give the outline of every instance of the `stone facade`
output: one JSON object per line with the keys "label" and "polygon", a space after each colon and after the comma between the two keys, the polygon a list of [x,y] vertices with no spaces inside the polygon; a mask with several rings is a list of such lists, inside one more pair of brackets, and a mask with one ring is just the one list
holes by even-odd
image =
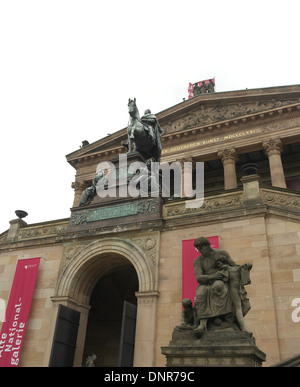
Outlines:
{"label": "stone facade", "polygon": [[[296,251],[299,246],[299,218],[286,220],[280,216],[281,209],[275,208],[270,211],[265,204],[245,211],[243,205],[232,207],[229,215],[228,207],[223,207],[223,212],[214,210],[202,215],[206,217],[200,226],[195,224],[191,227],[179,228],[177,224],[176,230],[162,233],[160,262],[161,264],[160,297],[158,301],[158,311],[161,336],[158,340],[167,345],[170,338],[170,330],[181,322],[181,315],[177,312],[180,308],[181,294],[181,240],[195,238],[199,235],[220,235],[220,247],[227,250],[235,261],[241,265],[245,260],[253,264],[253,270],[251,274],[252,282],[247,289],[252,308],[245,318],[246,327],[253,334],[260,349],[267,354],[266,366],[271,364],[297,353],[297,347],[300,343],[299,332],[300,326],[291,320],[292,309],[291,304],[299,292],[300,283],[297,278],[299,263],[299,257]],[[160,348],[157,348],[157,359],[161,358]],[[285,352],[290,345],[294,345],[294,350]],[[165,364],[160,359],[160,365]],[[174,222],[179,218],[173,217]],[[169,247],[172,246],[172,255]]]}
{"label": "stone facade", "polygon": [[[96,304],[90,305],[91,296],[99,281],[104,278],[118,282],[118,287],[126,286],[126,279],[131,278],[128,270],[134,268],[137,278],[138,288],[131,291],[137,307],[134,359],[134,366],[166,366],[166,360],[160,350],[170,342],[173,328],[180,323],[182,291],[182,240],[219,235],[220,248],[227,250],[237,263],[249,262],[253,264],[251,275],[252,283],[247,289],[252,308],[245,318],[246,327],[256,339],[256,344],[267,356],[264,366],[269,366],[299,353],[300,341],[300,324],[292,320],[293,300],[300,297],[300,157],[300,85],[283,87],[201,95],[156,114],[163,129],[163,143],[162,162],[185,161],[203,161],[205,172],[205,199],[201,208],[187,206],[189,193],[182,189],[182,198],[158,201],[159,212],[153,213],[148,205],[141,204],[144,212],[121,218],[112,217],[106,222],[103,210],[100,222],[86,223],[81,216],[82,209],[78,207],[82,191],[90,185],[99,163],[112,159],[125,151],[121,144],[126,138],[126,128],[66,156],[67,160],[76,170],[76,180],[72,184],[74,191],[74,202],[70,218],[29,225],[23,220],[12,220],[8,231],[0,234],[0,297],[7,302],[18,258],[42,257],[19,366],[48,366],[50,357],[58,308],[60,304],[81,312],[74,362],[74,366],[81,366],[89,349],[85,348],[91,310]],[[256,163],[259,167],[256,175],[242,176],[241,167],[248,163]],[[98,364],[113,365],[119,348],[116,343],[111,362]],[[102,346],[104,338],[97,335],[96,339]],[[99,207],[92,203],[85,211]],[[184,173],[195,175],[193,168]],[[110,300],[103,300],[108,310]],[[120,280],[123,268],[127,274]],[[123,201],[106,205],[122,205]],[[113,292],[112,283],[107,291]]]}

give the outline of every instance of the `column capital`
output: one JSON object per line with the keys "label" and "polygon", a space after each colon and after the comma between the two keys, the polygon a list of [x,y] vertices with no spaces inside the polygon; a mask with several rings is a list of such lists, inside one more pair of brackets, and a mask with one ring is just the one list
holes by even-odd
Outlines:
{"label": "column capital", "polygon": [[280,155],[282,151],[283,146],[282,145],[282,141],[278,138],[272,138],[267,141],[264,141],[263,143],[263,147],[267,156],[274,154]]}
{"label": "column capital", "polygon": [[222,160],[223,164],[227,162],[233,162],[235,163],[238,159],[238,154],[235,148],[225,148],[227,149],[219,150],[218,153],[218,157]]}
{"label": "column capital", "polygon": [[184,163],[188,163],[186,162],[193,163],[195,161],[193,157],[186,157],[188,158],[182,157],[184,158],[176,159],[175,161],[180,163],[180,164],[182,168],[184,167]]}
{"label": "column capital", "polygon": [[84,182],[76,181],[74,182],[72,182],[71,187],[72,188],[76,191],[82,191],[89,186]]}

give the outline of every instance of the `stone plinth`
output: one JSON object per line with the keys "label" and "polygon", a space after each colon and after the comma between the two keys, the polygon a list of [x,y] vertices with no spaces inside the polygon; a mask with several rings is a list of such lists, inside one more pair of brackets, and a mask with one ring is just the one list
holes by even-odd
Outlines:
{"label": "stone plinth", "polygon": [[177,330],[175,327],[169,346],[161,348],[162,354],[166,356],[166,365],[169,367],[260,367],[267,357],[256,345],[252,333],[241,331],[206,331],[201,338],[197,338],[193,330]]}
{"label": "stone plinth", "polygon": [[[160,225],[162,216],[162,199],[158,182],[152,185],[147,179],[147,175],[137,171],[146,166],[146,160],[137,152],[132,152],[122,157],[120,162],[120,157],[116,157],[107,164],[107,168],[111,167],[111,181],[103,191],[103,197],[96,193],[89,204],[84,205],[71,208],[71,216],[68,231],[74,232],[95,229],[119,226],[131,224],[135,225],[140,224],[151,226]],[[106,164],[103,161],[103,169]],[[146,176],[146,180],[141,177]],[[144,184],[140,183],[144,179]],[[150,176],[151,172],[147,170]]]}
{"label": "stone plinth", "polygon": [[255,174],[251,174],[253,175],[243,176],[241,180],[243,184],[243,204],[248,206],[262,204],[262,202],[260,186],[261,183],[259,175]]}

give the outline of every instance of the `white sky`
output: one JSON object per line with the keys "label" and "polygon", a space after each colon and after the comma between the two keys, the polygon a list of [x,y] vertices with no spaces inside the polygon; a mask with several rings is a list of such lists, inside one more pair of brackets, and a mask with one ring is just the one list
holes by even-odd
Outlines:
{"label": "white sky", "polygon": [[148,107],[155,113],[181,102],[187,95],[188,84],[216,76],[216,91],[225,91],[300,84],[299,23],[300,0],[246,0],[242,1],[190,0],[107,0],[0,0],[0,131],[1,139],[0,162],[0,233],[9,228],[9,221],[16,218],[14,211],[20,208],[30,213],[25,220],[28,224],[69,217],[74,195],[71,185],[76,171],[66,162],[65,155],[77,150],[85,138],[91,143],[126,126],[128,121],[127,99],[136,97],[141,113]]}

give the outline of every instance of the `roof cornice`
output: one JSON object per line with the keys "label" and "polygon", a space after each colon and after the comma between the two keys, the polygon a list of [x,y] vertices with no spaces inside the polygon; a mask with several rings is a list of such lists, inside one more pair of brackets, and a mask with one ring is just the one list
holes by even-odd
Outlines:
{"label": "roof cornice", "polygon": [[[275,87],[260,89],[249,89],[237,91],[221,92],[203,94],[180,103],[156,114],[159,121],[162,126],[168,122],[188,113],[196,110],[203,105],[220,105],[224,103],[229,104],[236,103],[271,100],[275,98],[285,99],[300,98],[300,85]],[[199,134],[215,133],[220,130],[227,129],[240,124],[256,123],[260,120],[268,119],[281,116],[285,114],[290,114],[300,109],[300,102],[289,104],[275,108],[268,109],[263,111],[255,112],[230,119],[222,120],[207,124],[195,126],[191,128],[171,132],[162,135],[162,142],[165,144],[175,139],[180,140]],[[118,131],[76,151],[71,153],[66,156],[68,162],[76,169],[81,164],[85,162],[92,162],[110,159],[125,151],[121,143],[127,139],[127,127]]]}

